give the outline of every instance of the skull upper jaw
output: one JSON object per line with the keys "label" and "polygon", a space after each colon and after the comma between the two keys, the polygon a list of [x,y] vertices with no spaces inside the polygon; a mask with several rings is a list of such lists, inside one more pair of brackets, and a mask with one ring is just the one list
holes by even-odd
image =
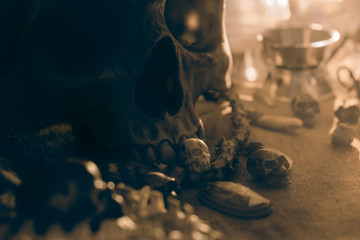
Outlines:
{"label": "skull upper jaw", "polygon": [[[202,125],[194,106],[197,99],[205,90],[212,89],[225,92],[227,86],[225,79],[231,62],[223,27],[223,1],[179,1],[175,0],[161,1],[125,1],[89,2],[85,8],[81,7],[84,0],[47,2],[38,9],[24,34],[21,58],[16,68],[1,84],[3,93],[20,85],[24,86],[22,91],[29,91],[24,99],[20,92],[18,96],[24,100],[16,105],[16,95],[12,96],[12,102],[3,100],[8,103],[9,123],[14,119],[20,119],[18,123],[11,124],[14,129],[29,128],[39,128],[61,121],[72,122],[74,131],[78,139],[93,151],[110,152],[126,152],[133,148],[142,155],[147,155],[146,159],[156,159],[165,162],[170,162],[177,158],[177,146],[181,138],[199,137],[204,139]],[[200,27],[191,30],[185,20],[194,15]],[[27,107],[28,114],[14,113],[13,109],[25,102]],[[193,38],[184,38],[189,32],[184,31],[176,32],[174,28],[183,29],[190,30],[190,35],[196,38],[194,42],[185,41]],[[48,121],[37,125],[38,121],[30,119],[35,113]],[[171,13],[181,14],[178,18]],[[185,8],[176,8],[181,5]]]}

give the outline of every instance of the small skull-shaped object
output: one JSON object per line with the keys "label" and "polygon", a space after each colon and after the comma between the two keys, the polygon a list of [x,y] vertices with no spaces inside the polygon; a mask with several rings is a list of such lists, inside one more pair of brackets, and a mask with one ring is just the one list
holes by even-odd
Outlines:
{"label": "small skull-shaped object", "polygon": [[201,173],[205,171],[207,171],[211,169],[210,162],[210,153],[208,147],[205,143],[205,142],[198,138],[190,138],[186,140],[185,140],[181,146],[180,149],[180,154],[182,159],[189,170],[194,172]]}
{"label": "small skull-shaped object", "polygon": [[256,179],[265,181],[265,183],[273,187],[282,187],[290,184],[289,173],[293,165],[293,161],[287,156],[283,153],[277,150],[270,148],[262,148],[250,154],[250,156],[248,157],[246,166],[249,173]]}
{"label": "small skull-shaped object", "polygon": [[318,101],[315,100],[310,94],[304,93],[303,93],[292,99],[291,104],[291,108],[295,116],[299,118],[303,121],[303,125],[306,127],[312,127],[314,126],[316,122],[315,120],[316,114],[320,113],[320,109]]}
{"label": "small skull-shaped object", "polygon": [[339,122],[343,122],[352,124],[356,124],[358,121],[360,114],[360,110],[358,106],[354,105],[346,107],[345,106],[341,106],[335,111],[335,115],[339,120]]}

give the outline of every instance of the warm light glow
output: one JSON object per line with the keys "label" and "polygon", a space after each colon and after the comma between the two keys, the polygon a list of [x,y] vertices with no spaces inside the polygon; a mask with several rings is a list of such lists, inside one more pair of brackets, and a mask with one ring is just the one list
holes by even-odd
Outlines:
{"label": "warm light glow", "polygon": [[106,188],[106,183],[100,179],[96,179],[94,182],[94,184],[95,188],[100,189],[102,190]]}
{"label": "warm light glow", "polygon": [[191,13],[187,16],[186,23],[186,25],[188,29],[188,30],[193,31],[198,29],[199,27],[199,19],[197,13],[193,12]]}
{"label": "warm light glow", "polygon": [[114,182],[111,181],[107,183],[107,187],[111,190],[112,190],[116,187],[115,186]]}
{"label": "warm light glow", "polygon": [[183,235],[180,231],[176,230],[171,230],[173,231],[170,231],[168,235],[169,239],[183,239]]}
{"label": "warm light glow", "polygon": [[280,7],[284,7],[284,8],[288,6],[288,0],[278,0],[276,1],[277,3]]}
{"label": "warm light glow", "polygon": [[256,80],[257,76],[256,71],[254,67],[248,67],[247,69],[246,67],[246,72],[245,72],[247,80],[252,81],[250,82],[254,82]]}
{"label": "warm light glow", "polygon": [[274,4],[274,0],[264,0],[264,3],[269,6],[273,6]]}
{"label": "warm light glow", "polygon": [[359,156],[359,160],[360,158],[360,142],[358,138],[354,138],[353,142],[351,143],[351,147],[352,146],[358,150]]}
{"label": "warm light glow", "polygon": [[178,211],[177,214],[178,219],[183,220],[181,219],[185,219],[186,215],[184,212],[180,211]]}
{"label": "warm light glow", "polygon": [[335,42],[337,42],[340,38],[340,33],[338,31],[334,31],[332,36],[332,40]]}
{"label": "warm light glow", "polygon": [[85,163],[85,166],[88,172],[93,175],[96,176],[100,175],[99,174],[99,170],[96,164],[92,162],[89,161]]}
{"label": "warm light glow", "polygon": [[122,229],[129,230],[135,230],[137,229],[137,225],[132,219],[127,216],[125,216],[118,218],[116,221],[117,225]]}
{"label": "warm light glow", "polygon": [[244,58],[245,76],[246,80],[253,82],[257,79],[257,74],[256,70],[254,66],[254,58],[253,53],[251,49],[246,49],[244,52]]}
{"label": "warm light glow", "polygon": [[124,203],[124,199],[121,195],[113,193],[112,196],[113,200],[120,204],[123,204]]}
{"label": "warm light glow", "polygon": [[231,113],[232,111],[232,110],[231,106],[227,106],[226,108],[222,109],[221,114],[222,115],[226,115]]}

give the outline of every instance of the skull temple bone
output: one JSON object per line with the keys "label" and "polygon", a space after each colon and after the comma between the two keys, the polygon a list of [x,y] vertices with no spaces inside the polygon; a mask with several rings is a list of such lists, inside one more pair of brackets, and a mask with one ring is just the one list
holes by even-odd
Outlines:
{"label": "skull temple bone", "polygon": [[[194,106],[199,96],[209,90],[225,92],[230,85],[231,55],[225,33],[224,22],[224,0],[135,0],[117,1],[113,0],[99,1],[71,0],[60,1],[24,0],[22,5],[8,0],[1,4],[7,4],[8,13],[2,14],[3,22],[12,22],[12,27],[1,26],[4,33],[0,42],[0,90],[3,132],[8,129],[24,133],[62,122],[71,122],[76,139],[95,152],[115,152],[127,155],[128,152],[146,161],[157,163],[173,164],[178,162],[179,143],[189,138],[205,139],[203,126]],[[12,13],[21,11],[21,17]]]}

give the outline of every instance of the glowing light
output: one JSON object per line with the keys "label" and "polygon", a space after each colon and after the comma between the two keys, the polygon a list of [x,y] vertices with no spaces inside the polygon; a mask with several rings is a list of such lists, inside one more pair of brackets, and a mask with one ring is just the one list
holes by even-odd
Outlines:
{"label": "glowing light", "polygon": [[106,188],[106,183],[103,181],[99,179],[96,179],[94,182],[94,184],[95,188],[99,189],[103,189],[102,190]]}
{"label": "glowing light", "polygon": [[188,30],[193,31],[198,29],[199,27],[199,20],[198,15],[194,12],[190,13],[187,17],[186,22],[186,27],[187,25]]}
{"label": "glowing light", "polygon": [[335,42],[339,40],[340,38],[340,33],[338,31],[334,31],[332,35],[332,40]]}
{"label": "glowing light", "polygon": [[114,182],[111,181],[107,183],[107,187],[111,190],[112,190],[116,187],[115,186]]}
{"label": "glowing light", "polygon": [[274,4],[274,0],[264,0],[264,3],[269,6],[273,6]]}
{"label": "glowing light", "polygon": [[360,142],[358,138],[354,138],[353,142],[351,143],[351,147],[352,146],[358,150],[359,154],[359,160],[360,158]]}
{"label": "glowing light", "polygon": [[245,72],[245,76],[246,80],[251,81],[249,82],[254,82],[257,78],[257,74],[256,70],[254,66],[254,58],[253,53],[251,49],[246,49],[244,52],[244,60]]}
{"label": "glowing light", "polygon": [[89,161],[85,163],[85,166],[88,172],[93,175],[96,176],[98,176],[100,173],[98,168],[95,163]]}
{"label": "glowing light", "polygon": [[177,215],[177,216],[180,220],[185,219],[186,215],[184,212],[180,211],[178,211],[176,215]]}
{"label": "glowing light", "polygon": [[288,5],[288,0],[277,0],[277,4],[281,7],[287,7]]}
{"label": "glowing light", "polygon": [[210,232],[211,230],[210,226],[206,224],[202,223],[199,223],[198,225],[198,229],[203,232]]}
{"label": "glowing light", "polygon": [[226,115],[231,113],[232,111],[232,110],[231,106],[229,106],[227,107],[223,109],[222,108],[221,115]]}
{"label": "glowing light", "polygon": [[198,231],[192,231],[191,235],[192,237],[192,239],[196,240],[200,240],[204,239],[203,234]]}
{"label": "glowing light", "polygon": [[129,230],[135,230],[137,229],[137,225],[132,219],[127,216],[125,216],[118,218],[116,221],[117,225],[122,229]]}
{"label": "glowing light", "polygon": [[246,69],[245,73],[247,80],[248,80],[252,82],[254,82],[256,80],[257,76],[256,69],[253,67],[249,67],[247,68]]}
{"label": "glowing light", "polygon": [[122,204],[124,203],[124,198],[120,195],[113,193],[112,195],[113,201],[114,199],[117,203]]}
{"label": "glowing light", "polygon": [[173,231],[170,231],[168,235],[169,239],[173,240],[178,239],[183,239],[183,235],[180,231],[176,230],[171,230]]}

